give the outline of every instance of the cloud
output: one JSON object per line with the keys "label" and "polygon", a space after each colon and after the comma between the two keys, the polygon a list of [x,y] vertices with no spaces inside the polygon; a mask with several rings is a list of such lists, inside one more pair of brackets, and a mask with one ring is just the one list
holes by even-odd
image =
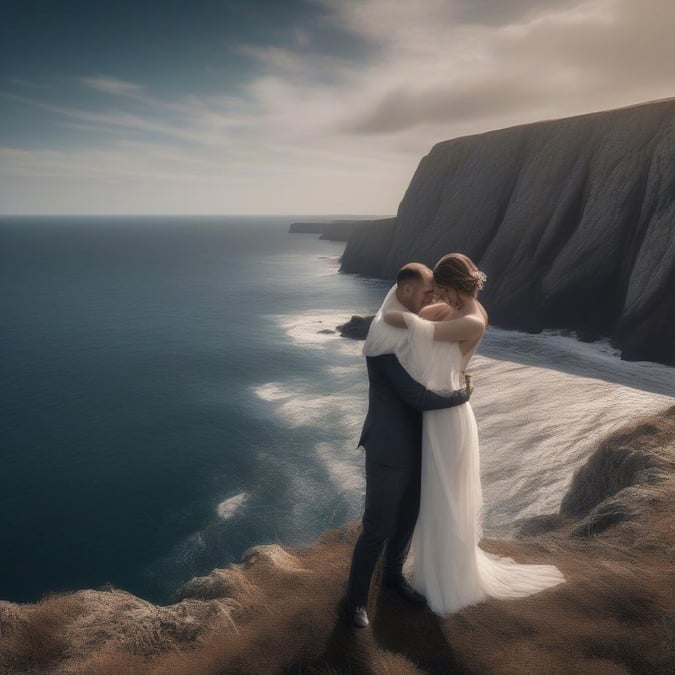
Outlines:
{"label": "cloud", "polygon": [[142,92],[144,87],[135,83],[109,77],[83,77],[79,80],[87,86],[95,90],[114,95],[127,96],[135,96]]}
{"label": "cloud", "polygon": [[[124,211],[343,213],[393,213],[419,161],[433,144],[450,138],[523,123],[610,108],[674,95],[675,43],[669,33],[675,22],[675,4],[668,0],[651,0],[647,10],[636,0],[504,0],[498,3],[481,0],[422,0],[395,4],[387,0],[312,0],[324,11],[321,26],[294,24],[290,46],[239,44],[232,51],[250,60],[252,76],[238,88],[197,95],[182,91],[157,97],[150,82],[134,82],[113,73],[76,79],[91,95],[91,104],[41,99],[37,88],[32,98],[5,93],[5,98],[45,111],[52,126],[81,130],[84,147],[59,149],[5,148],[2,157],[6,188],[0,188],[3,204],[19,204],[19,193],[34,202],[35,196],[53,194],[58,174],[59,202],[82,200],[81,184],[90,185],[88,200],[98,194],[92,181],[98,180],[99,189]],[[369,46],[358,62],[333,48],[322,51],[318,38],[332,26],[335,35],[352,35],[355,43]],[[96,210],[92,200],[86,209]]]}
{"label": "cloud", "polygon": [[[524,2],[500,3],[502,23],[477,21],[487,5],[456,2],[452,5],[431,0],[422,4],[419,13],[406,4],[387,16],[385,2],[371,0],[334,4],[342,22],[365,35],[380,35],[380,55],[363,77],[372,83],[369,95],[364,95],[359,106],[346,117],[341,129],[355,134],[398,134],[421,126],[434,133],[446,133],[445,137],[536,120],[545,117],[560,117],[672,95],[675,42],[668,38],[669,28],[675,21],[675,5],[665,0],[656,0],[647,12],[634,0],[535,3]],[[468,22],[457,20],[462,15]]]}
{"label": "cloud", "polygon": [[[217,100],[182,99],[166,101],[138,94],[133,97],[143,106],[134,110],[114,109],[94,110],[46,102],[38,99],[0,92],[0,98],[16,101],[52,113],[51,122],[56,125],[62,124],[59,119],[74,120],[81,123],[79,127],[128,139],[129,134],[144,134],[147,141],[152,142],[148,135],[154,135],[175,141],[197,145],[227,145],[227,139],[223,131],[228,128],[248,125],[248,119],[236,114],[218,112],[221,105]],[[64,123],[72,128],[74,124]]]}
{"label": "cloud", "polygon": [[388,93],[376,104],[374,108],[359,119],[346,123],[343,127],[346,131],[366,134],[391,133],[418,126],[427,123],[442,123],[475,120],[483,121],[501,117],[507,112],[517,112],[528,104],[537,104],[537,92],[534,87],[518,80],[512,80],[497,76],[478,82],[461,82],[446,89],[432,88],[421,91],[401,88]]}
{"label": "cloud", "polygon": [[459,23],[477,24],[493,26],[506,25],[523,20],[525,18],[544,14],[570,5],[569,0],[512,0],[497,2],[493,0],[455,0],[451,3],[453,18]]}
{"label": "cloud", "polygon": [[53,86],[42,83],[38,83],[28,80],[21,78],[13,77],[9,78],[9,82],[13,84],[18,85],[22,88],[26,88],[35,90],[46,91],[51,91],[55,88]]}

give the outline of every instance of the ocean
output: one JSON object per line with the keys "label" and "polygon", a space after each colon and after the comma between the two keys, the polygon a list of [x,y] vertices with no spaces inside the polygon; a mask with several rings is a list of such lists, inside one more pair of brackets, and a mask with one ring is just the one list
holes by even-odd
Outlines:
{"label": "ocean", "polygon": [[[375,313],[390,284],[337,272],[344,244],[287,232],[293,217],[227,217],[5,217],[0,219],[0,405],[0,600],[35,601],[48,592],[114,585],[154,602],[171,603],[183,581],[238,560],[246,549],[259,543],[307,544],[329,529],[361,516],[364,495],[363,454],[355,448],[367,405],[367,381],[360,343],[338,337],[332,330],[354,314]],[[628,421],[673,404],[675,370],[658,364],[622,362],[607,343],[584,344],[561,332],[532,335],[490,328],[473,363],[476,389],[472,402],[480,426],[485,535],[506,537],[520,518],[556,510],[574,469],[585,461],[598,439]]]}

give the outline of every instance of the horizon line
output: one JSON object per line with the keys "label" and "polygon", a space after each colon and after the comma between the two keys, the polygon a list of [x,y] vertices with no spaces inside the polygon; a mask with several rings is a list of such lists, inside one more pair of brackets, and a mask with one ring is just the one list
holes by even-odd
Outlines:
{"label": "horizon line", "polygon": [[0,218],[19,217],[118,217],[122,218],[131,217],[301,217],[305,218],[314,217],[367,218],[386,218],[395,217],[395,214],[359,213],[276,213],[272,212],[258,213],[136,213],[82,213],[37,212],[33,213],[0,213]]}

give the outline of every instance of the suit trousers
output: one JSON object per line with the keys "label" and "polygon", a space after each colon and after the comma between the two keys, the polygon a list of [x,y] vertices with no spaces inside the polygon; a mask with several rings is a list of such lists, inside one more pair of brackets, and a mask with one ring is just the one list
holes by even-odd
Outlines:
{"label": "suit trousers", "polygon": [[366,493],[362,532],[355,546],[348,585],[347,598],[351,605],[366,605],[373,570],[386,543],[383,571],[384,577],[393,578],[402,575],[402,568],[408,553],[413,532],[419,511],[420,493],[420,462],[415,463],[412,467],[391,467],[366,460]]}

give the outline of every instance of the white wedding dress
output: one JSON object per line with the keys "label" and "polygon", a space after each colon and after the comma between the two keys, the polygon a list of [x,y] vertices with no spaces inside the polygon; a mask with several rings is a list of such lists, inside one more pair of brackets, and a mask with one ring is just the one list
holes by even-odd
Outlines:
{"label": "white wedding dress", "polygon": [[[427,598],[428,605],[438,614],[447,614],[490,597],[507,598],[527,596],[563,582],[565,578],[555,566],[522,564],[484,552],[478,545],[482,535],[481,517],[482,497],[477,424],[469,403],[456,407],[424,413],[420,510],[412,544],[413,586]],[[461,373],[466,370],[475,349],[465,356],[461,352],[459,343],[433,342],[433,323],[406,312],[404,316],[409,329],[406,343],[396,350],[397,356],[411,376],[429,389],[441,393],[448,392],[461,388]]]}

